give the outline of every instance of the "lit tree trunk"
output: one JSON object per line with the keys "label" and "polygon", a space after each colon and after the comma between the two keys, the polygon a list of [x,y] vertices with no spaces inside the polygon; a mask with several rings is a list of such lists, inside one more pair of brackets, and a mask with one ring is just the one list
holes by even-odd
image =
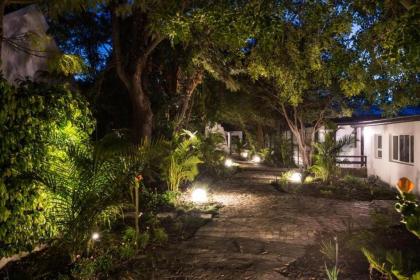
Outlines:
{"label": "lit tree trunk", "polygon": [[203,79],[203,71],[204,70],[200,69],[199,70],[195,70],[192,76],[187,78],[185,82],[183,84],[182,82],[178,83],[181,87],[181,91],[185,92],[183,100],[181,107],[181,109],[177,117],[175,124],[175,129],[173,130],[177,131],[181,128],[186,117],[186,114],[189,108],[191,98],[196,89],[198,85],[202,83]]}
{"label": "lit tree trunk", "polygon": [[313,148],[313,144],[315,139],[316,132],[321,128],[324,118],[325,110],[321,110],[317,120],[313,126],[309,143],[308,143],[305,130],[305,125],[301,114],[298,113],[296,107],[294,107],[291,113],[288,112],[284,104],[280,104],[282,113],[288,125],[290,130],[294,136],[297,142],[302,159],[303,167],[305,170],[309,169],[312,165]]}

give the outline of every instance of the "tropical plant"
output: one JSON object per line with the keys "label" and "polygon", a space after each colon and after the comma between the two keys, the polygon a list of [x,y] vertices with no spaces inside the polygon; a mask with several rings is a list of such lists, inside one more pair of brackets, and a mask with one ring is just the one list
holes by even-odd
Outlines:
{"label": "tropical plant", "polygon": [[86,102],[81,95],[68,90],[66,86],[56,86],[28,81],[22,81],[16,86],[9,85],[4,79],[0,78],[0,210],[0,257],[16,253],[22,250],[29,250],[37,243],[44,242],[55,234],[54,226],[47,217],[48,196],[38,182],[25,175],[40,170],[44,171],[53,170],[57,167],[56,160],[62,158],[64,154],[62,144],[71,141],[82,147],[93,129],[93,121]]}
{"label": "tropical plant", "polygon": [[314,164],[311,168],[311,171],[319,178],[326,182],[330,182],[333,176],[337,175],[338,169],[337,162],[336,158],[342,151],[344,147],[349,145],[354,142],[354,138],[350,135],[344,136],[338,140],[335,139],[335,131],[330,131],[325,134],[325,138],[323,142],[319,142],[314,144],[316,151],[314,155]]}
{"label": "tropical plant", "polygon": [[329,280],[337,280],[340,271],[338,267],[338,242],[337,237],[334,237],[334,245],[331,241],[328,245],[328,243],[323,243],[321,247],[321,253],[325,254],[331,261],[334,261],[334,265],[332,268],[328,268],[326,263],[325,265],[324,263],[326,273]]}
{"label": "tropical plant", "polygon": [[401,191],[398,196],[398,201],[395,205],[396,210],[401,214],[402,218],[401,223],[405,224],[406,228],[418,238],[420,238],[420,206],[418,201],[415,195],[410,193],[405,193]]}
{"label": "tropical plant", "polygon": [[197,151],[200,141],[196,135],[184,129],[183,132],[174,136],[173,143],[173,148],[163,164],[163,167],[168,189],[173,192],[179,192],[179,187],[181,183],[193,180],[198,174],[198,164],[202,163]]}
{"label": "tropical plant", "polygon": [[379,246],[375,246],[375,248],[369,248],[363,247],[362,251],[369,263],[371,269],[373,269],[379,272],[384,275],[389,279],[407,280],[410,279],[410,280],[419,279],[420,274],[419,257],[418,251],[414,248],[408,251],[392,250],[387,250]]}
{"label": "tropical plant", "polygon": [[328,258],[329,260],[334,261],[336,257],[336,251],[335,244],[330,240],[328,241],[322,241],[321,245],[320,252]]}
{"label": "tropical plant", "polygon": [[338,266],[333,266],[332,268],[328,268],[325,264],[325,268],[327,276],[329,280],[337,280],[338,278],[338,277],[340,270],[336,267]]}
{"label": "tropical plant", "polygon": [[128,178],[122,171],[120,163],[112,160],[106,160],[95,157],[91,149],[81,149],[76,146],[68,145],[66,151],[66,158],[50,170],[40,170],[32,176],[43,186],[49,202],[47,208],[48,218],[56,227],[58,232],[56,245],[68,251],[72,257],[84,252],[87,248],[93,231],[99,231],[117,217],[121,212],[124,191]]}
{"label": "tropical plant", "polygon": [[204,137],[200,138],[200,142],[198,146],[199,155],[203,162],[202,167],[211,173],[218,175],[224,170],[223,164],[223,160],[225,156],[225,154],[221,147],[225,140],[223,136],[219,133],[212,133]]}
{"label": "tropical plant", "polygon": [[278,164],[283,167],[291,167],[294,165],[293,158],[293,149],[291,141],[286,137],[282,134],[280,135],[276,135],[274,138],[273,157],[272,155],[273,161],[277,164]]}

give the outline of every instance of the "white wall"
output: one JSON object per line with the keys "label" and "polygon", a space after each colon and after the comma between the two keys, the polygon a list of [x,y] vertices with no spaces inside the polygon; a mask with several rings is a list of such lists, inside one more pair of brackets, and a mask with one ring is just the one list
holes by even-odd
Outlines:
{"label": "white wall", "polygon": [[[4,36],[9,40],[32,51],[37,50],[36,55],[31,55],[24,51],[17,49],[8,41],[3,39],[1,56],[2,60],[2,69],[4,77],[11,83],[15,83],[16,79],[37,78],[37,74],[41,71],[48,71],[47,59],[52,55],[57,54],[58,49],[53,39],[47,37],[46,33],[48,26],[42,13],[37,6],[32,5],[5,15],[3,22],[4,32]],[[23,35],[28,35],[35,34],[30,36],[37,38],[35,43],[28,39],[17,39]]]}
{"label": "white wall", "polygon": [[[396,183],[401,177],[407,177],[414,183],[416,187],[414,191],[417,195],[420,195],[420,121],[416,121],[414,122],[394,123],[372,126],[368,126],[364,128],[365,142],[365,155],[367,155],[367,167],[368,175],[375,175],[380,177],[384,181],[394,187]],[[412,164],[395,162],[391,158],[391,145],[390,136],[392,135],[414,135],[414,163]],[[375,158],[375,144],[374,140],[375,134],[382,135],[383,147],[383,153],[382,158]]]}

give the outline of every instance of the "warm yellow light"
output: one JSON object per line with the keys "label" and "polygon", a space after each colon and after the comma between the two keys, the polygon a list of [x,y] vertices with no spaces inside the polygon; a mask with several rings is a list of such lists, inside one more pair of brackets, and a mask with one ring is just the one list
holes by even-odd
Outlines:
{"label": "warm yellow light", "polygon": [[248,157],[248,152],[246,151],[244,151],[240,153],[241,157],[245,159],[249,158]]}
{"label": "warm yellow light", "polygon": [[93,241],[95,241],[99,240],[100,236],[99,233],[95,232],[93,232],[91,237]]}
{"label": "warm yellow light", "polygon": [[294,172],[290,175],[289,180],[296,183],[301,183],[302,179],[302,174],[298,172]]}
{"label": "warm yellow light", "polygon": [[225,160],[225,166],[228,167],[232,167],[234,163],[233,164],[233,160],[228,158],[228,159]]}
{"label": "warm yellow light", "polygon": [[192,193],[191,198],[194,203],[206,203],[208,200],[207,192],[205,189],[201,188],[197,188],[192,191]]}
{"label": "warm yellow light", "polygon": [[261,161],[261,157],[259,155],[255,155],[252,157],[252,161],[255,163],[260,163]]}

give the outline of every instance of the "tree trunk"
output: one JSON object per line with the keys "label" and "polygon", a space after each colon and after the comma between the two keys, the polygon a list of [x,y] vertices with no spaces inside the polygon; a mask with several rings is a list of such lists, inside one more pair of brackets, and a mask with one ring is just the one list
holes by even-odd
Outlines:
{"label": "tree trunk", "polygon": [[152,135],[153,123],[153,112],[151,107],[151,103],[148,97],[145,93],[142,87],[141,78],[138,82],[134,81],[129,91],[130,99],[132,103],[132,120],[133,140],[136,144],[142,139],[151,139]]}
{"label": "tree trunk", "polygon": [[305,126],[301,117],[298,113],[296,108],[294,106],[292,116],[289,116],[288,112],[283,104],[281,104],[281,111],[288,125],[290,130],[296,139],[299,149],[300,154],[302,158],[303,168],[306,170],[310,168],[312,164],[312,142],[308,145],[306,141]]}
{"label": "tree trunk", "polygon": [[134,30],[140,30],[139,34],[133,34],[133,37],[137,39],[135,43],[143,45],[129,45],[128,50],[123,47],[121,39],[120,20],[115,10],[112,13],[112,34],[114,58],[118,76],[125,86],[128,91],[132,106],[132,119],[133,139],[134,143],[138,143],[142,139],[151,139],[153,126],[153,113],[150,100],[144,89],[143,82],[143,75],[150,55],[164,38],[156,34],[151,34],[147,28],[147,17],[141,12],[132,16],[137,16],[140,23],[145,26],[137,26],[137,20],[130,23],[135,26]]}
{"label": "tree trunk", "polygon": [[3,24],[5,8],[7,4],[8,0],[0,0],[0,69],[1,71],[2,60],[1,55],[2,51],[3,39],[4,35]]}
{"label": "tree trunk", "polygon": [[174,130],[177,131],[181,128],[184,121],[186,117],[187,112],[189,108],[190,101],[193,94],[198,85],[202,83],[203,77],[203,72],[200,68],[200,70],[196,70],[192,76],[187,78],[186,85],[182,86],[183,90],[185,93],[182,104],[181,110],[177,117]]}

